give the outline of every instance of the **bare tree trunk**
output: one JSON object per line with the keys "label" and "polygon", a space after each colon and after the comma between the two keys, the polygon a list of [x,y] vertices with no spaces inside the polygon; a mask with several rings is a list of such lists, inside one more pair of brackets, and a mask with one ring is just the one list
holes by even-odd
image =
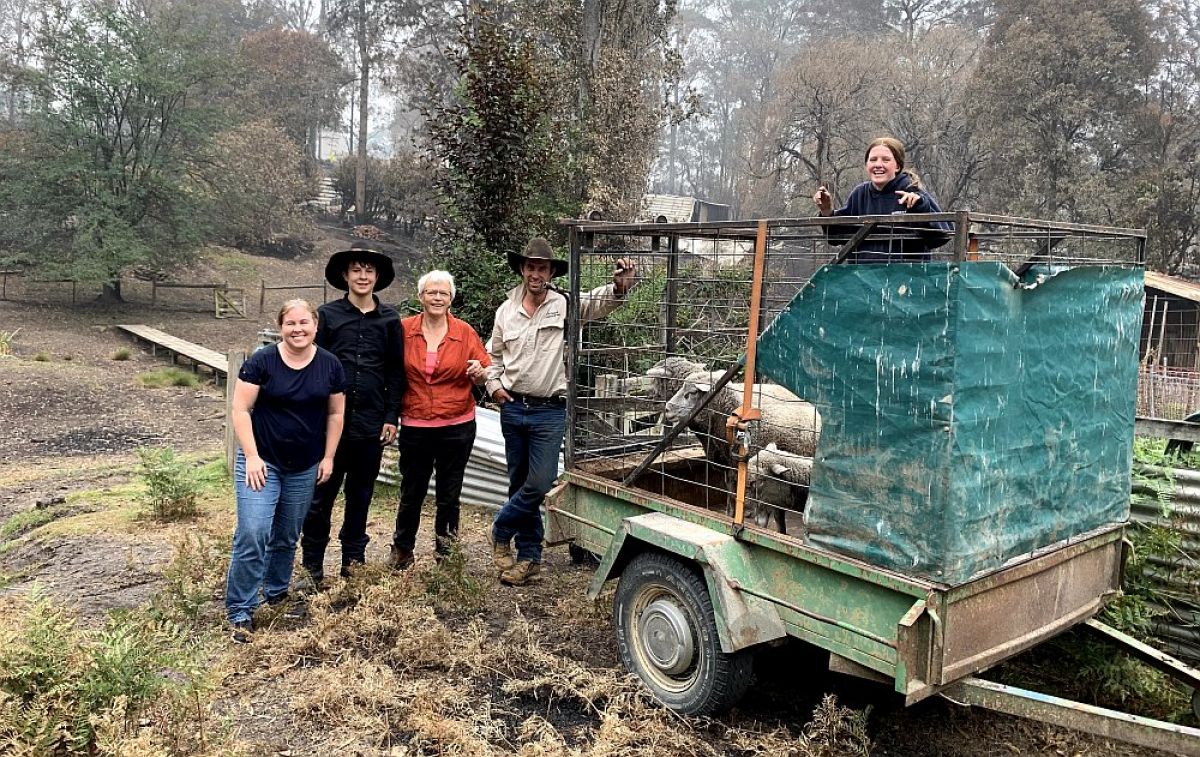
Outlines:
{"label": "bare tree trunk", "polygon": [[368,106],[370,63],[367,34],[366,0],[358,0],[357,37],[360,59],[359,114],[355,190],[356,217],[359,224],[367,222],[366,206],[367,137],[368,133]]}
{"label": "bare tree trunk", "polygon": [[121,287],[121,281],[118,276],[112,281],[103,283],[101,293],[98,298],[100,302],[124,302]]}
{"label": "bare tree trunk", "polygon": [[[589,124],[591,107],[593,100],[593,85],[599,65],[601,45],[601,6],[602,0],[583,0],[582,18],[580,33],[580,47],[582,58],[580,63],[578,115],[586,140],[590,133]],[[578,192],[580,200],[587,201],[587,189],[585,172],[579,172],[579,180]]]}

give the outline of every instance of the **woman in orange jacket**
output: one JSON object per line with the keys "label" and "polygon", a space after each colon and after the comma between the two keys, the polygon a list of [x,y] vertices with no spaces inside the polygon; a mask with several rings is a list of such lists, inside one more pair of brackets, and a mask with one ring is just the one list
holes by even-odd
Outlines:
{"label": "woman in orange jacket", "polygon": [[476,434],[474,386],[483,384],[490,359],[477,333],[467,323],[450,315],[449,308],[456,292],[453,277],[447,271],[433,270],[420,277],[417,287],[423,313],[401,320],[404,341],[404,368],[409,384],[401,405],[399,439],[401,483],[400,501],[389,564],[402,570],[412,564],[422,504],[428,491],[431,474],[436,473],[435,551],[439,560],[446,555],[457,537],[463,477]]}

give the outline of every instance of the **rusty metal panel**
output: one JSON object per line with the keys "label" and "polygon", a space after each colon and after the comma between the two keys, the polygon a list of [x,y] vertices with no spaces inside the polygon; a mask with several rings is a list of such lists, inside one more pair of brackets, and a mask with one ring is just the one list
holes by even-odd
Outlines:
{"label": "rusty metal panel", "polygon": [[969,584],[946,593],[940,603],[943,653],[937,683],[946,684],[993,664],[1035,644],[1092,615],[1100,609],[1105,596],[1117,590],[1120,580],[1121,550],[1120,529],[1105,531],[1080,544],[1062,548],[981,579],[982,590]]}

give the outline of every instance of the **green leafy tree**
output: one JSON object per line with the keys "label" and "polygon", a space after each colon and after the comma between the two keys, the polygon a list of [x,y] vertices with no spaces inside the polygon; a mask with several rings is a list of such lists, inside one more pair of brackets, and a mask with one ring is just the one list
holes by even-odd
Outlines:
{"label": "green leafy tree", "polygon": [[1128,224],[1132,205],[1112,195],[1130,183],[1134,166],[1128,140],[1142,103],[1141,86],[1155,70],[1158,60],[1149,14],[1137,0],[1036,0],[1032,2],[1001,0],[981,57],[972,101],[976,104],[973,125],[993,157],[987,181],[993,202],[1007,210],[1039,216]]}
{"label": "green leafy tree", "polygon": [[120,274],[133,265],[157,265],[186,256],[197,248],[203,233],[200,196],[187,188],[191,161],[203,143],[215,111],[214,95],[223,72],[221,47],[188,22],[184,9],[161,8],[152,12],[141,6],[120,3],[55,9],[54,32],[42,35],[38,42],[45,73],[40,84],[40,109],[31,115],[28,131],[0,154],[0,211],[7,214],[0,239],[18,260],[39,266],[39,274],[102,283],[107,297],[120,298]]}
{"label": "green leafy tree", "polygon": [[552,234],[557,216],[574,213],[579,204],[564,195],[563,169],[570,165],[563,125],[556,122],[546,86],[545,61],[539,57],[532,39],[509,24],[496,21],[483,9],[461,27],[459,47],[451,53],[459,76],[450,100],[428,116],[433,152],[440,167],[438,186],[446,217],[440,234],[445,266],[454,274],[464,298],[458,312],[485,335],[490,331],[498,294],[516,283],[506,264],[506,252],[519,251],[532,234]]}

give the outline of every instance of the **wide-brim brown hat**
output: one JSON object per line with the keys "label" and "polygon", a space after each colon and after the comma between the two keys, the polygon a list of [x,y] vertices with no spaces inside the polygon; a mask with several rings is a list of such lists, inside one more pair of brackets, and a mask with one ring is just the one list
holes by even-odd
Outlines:
{"label": "wide-brim brown hat", "polygon": [[528,242],[523,253],[509,252],[507,257],[511,269],[518,275],[522,275],[522,265],[527,260],[548,260],[552,265],[551,278],[563,276],[568,272],[569,266],[568,261],[557,257],[547,240],[541,237],[535,237]]}
{"label": "wide-brim brown hat", "polygon": [[364,248],[353,248],[335,253],[329,258],[325,270],[325,278],[330,285],[342,291],[348,291],[349,287],[345,275],[351,263],[356,262],[372,264],[377,272],[377,280],[373,291],[377,292],[387,288],[394,281],[395,272],[392,260],[387,256],[375,250]]}

